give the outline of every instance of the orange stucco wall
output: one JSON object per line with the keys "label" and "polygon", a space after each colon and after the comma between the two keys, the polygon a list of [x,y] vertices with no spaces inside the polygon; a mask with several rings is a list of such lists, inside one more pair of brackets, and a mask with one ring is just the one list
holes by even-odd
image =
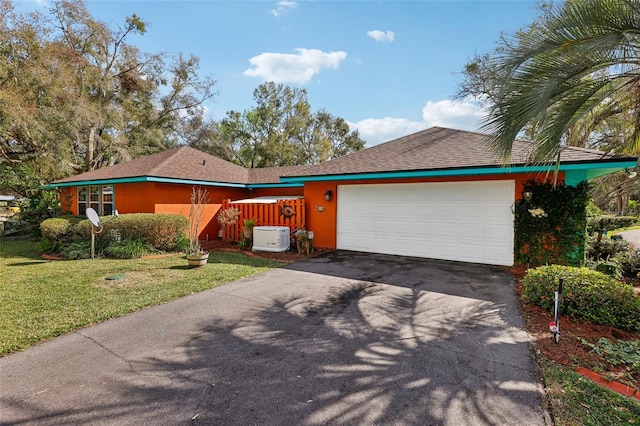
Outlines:
{"label": "orange stucco wall", "polygon": [[[314,232],[314,246],[331,249],[336,249],[337,217],[337,204],[339,200],[337,196],[337,185],[395,183],[438,182],[465,181],[481,181],[515,179],[515,190],[514,199],[521,199],[526,182],[533,179],[542,182],[553,179],[552,175],[548,176],[543,173],[532,173],[533,174],[497,175],[457,177],[403,179],[391,179],[369,180],[310,182],[305,183],[304,194],[306,206],[306,229]],[[324,195],[327,190],[331,190],[334,198],[330,201],[325,201]],[[560,172],[559,180],[564,180],[564,174]]]}
{"label": "orange stucco wall", "polygon": [[[130,213],[155,213],[155,183],[149,182],[137,183],[118,184],[114,185],[114,207],[118,212],[123,214]],[[64,210],[76,215],[78,214],[77,195],[77,187],[61,188],[61,200]]]}
{"label": "orange stucco wall", "polygon": [[[167,213],[178,214],[188,217],[190,208],[190,197],[192,185],[180,184],[145,182],[143,183],[127,183],[114,185],[115,208],[120,214],[135,213]],[[209,194],[209,203],[206,207],[201,227],[200,239],[217,239],[219,226],[215,217],[220,208],[222,199],[235,199],[247,197],[249,193],[246,189],[238,188],[207,187]],[[61,189],[61,200],[72,214],[78,214],[77,197],[77,187],[70,187]]]}
{"label": "orange stucco wall", "polygon": [[[247,197],[248,190],[241,188],[207,187],[209,201],[204,211],[199,239],[204,240],[212,240],[217,239],[218,235],[219,225],[215,218],[221,206],[221,199],[235,199]],[[185,185],[162,183],[156,183],[156,198],[155,213],[170,213],[183,215],[188,217],[190,208],[190,198],[192,189],[192,185]]]}

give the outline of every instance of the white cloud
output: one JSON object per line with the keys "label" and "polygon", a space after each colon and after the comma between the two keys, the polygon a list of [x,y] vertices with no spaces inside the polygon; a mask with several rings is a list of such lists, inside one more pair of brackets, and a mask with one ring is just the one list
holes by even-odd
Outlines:
{"label": "white cloud", "polygon": [[373,39],[380,42],[388,42],[390,43],[394,41],[395,36],[394,32],[390,31],[371,30],[373,31],[367,31],[367,35]]}
{"label": "white cloud", "polygon": [[289,11],[289,10],[297,7],[297,3],[298,2],[294,1],[283,0],[277,3],[277,7],[278,8],[270,10],[272,14],[277,17],[282,15]]}
{"label": "white cloud", "polygon": [[350,129],[358,130],[361,138],[367,142],[367,146],[372,146],[410,134],[424,129],[428,127],[427,123],[413,121],[403,118],[384,117],[379,119],[371,118],[354,123],[349,122]]}
{"label": "white cloud", "polygon": [[448,127],[463,130],[477,131],[486,115],[486,111],[482,108],[478,102],[471,99],[466,99],[462,101],[441,100],[436,102],[428,101],[422,111],[423,118],[428,127],[438,126],[443,127]]}
{"label": "white cloud", "polygon": [[414,121],[404,118],[387,117],[378,119],[370,118],[353,123],[349,122],[351,128],[359,131],[361,137],[367,142],[367,146],[372,146],[420,131],[435,126],[464,130],[474,131],[478,130],[485,116],[485,112],[477,102],[470,99],[460,101],[443,100],[434,102],[428,100],[422,111],[423,121]]}
{"label": "white cloud", "polygon": [[260,77],[267,81],[273,81],[277,83],[304,83],[309,82],[314,75],[320,72],[321,68],[330,68],[337,69],[342,61],[346,58],[347,53],[342,51],[329,52],[325,52],[315,49],[311,49],[297,48],[296,54],[276,53],[263,53],[257,56],[250,58],[251,67],[243,72],[244,75],[254,77]]}

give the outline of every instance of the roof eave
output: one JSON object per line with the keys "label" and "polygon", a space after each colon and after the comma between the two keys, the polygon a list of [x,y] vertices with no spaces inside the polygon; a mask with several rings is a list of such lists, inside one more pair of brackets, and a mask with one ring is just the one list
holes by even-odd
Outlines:
{"label": "roof eave", "polygon": [[127,183],[152,182],[186,184],[191,185],[212,186],[238,188],[247,188],[248,184],[240,183],[209,181],[171,178],[167,178],[148,176],[141,176],[139,177],[130,177],[79,181],[65,182],[54,182],[42,186],[43,189],[52,189],[57,188],[78,186],[97,185],[120,184]]}
{"label": "roof eave", "polygon": [[[491,166],[456,168],[421,170],[391,171],[356,173],[297,176],[285,176],[280,179],[287,183],[318,181],[339,181],[384,179],[446,177],[482,175],[528,173],[553,171],[556,164],[546,164],[544,165],[525,165]],[[618,159],[606,161],[595,161],[565,162],[560,164],[559,171],[570,172],[579,171],[584,173],[586,179],[590,179],[627,168],[636,167],[638,164],[636,159]]]}

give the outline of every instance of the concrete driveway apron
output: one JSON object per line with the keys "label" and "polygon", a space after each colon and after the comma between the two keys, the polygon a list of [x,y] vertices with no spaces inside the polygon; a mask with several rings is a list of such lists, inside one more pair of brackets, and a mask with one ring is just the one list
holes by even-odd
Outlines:
{"label": "concrete driveway apron", "polygon": [[545,406],[544,391],[530,355],[530,341],[517,308],[512,277],[500,267],[339,251],[271,271],[72,333],[0,360],[0,424],[154,424],[323,425],[327,424],[462,425],[551,425]]}

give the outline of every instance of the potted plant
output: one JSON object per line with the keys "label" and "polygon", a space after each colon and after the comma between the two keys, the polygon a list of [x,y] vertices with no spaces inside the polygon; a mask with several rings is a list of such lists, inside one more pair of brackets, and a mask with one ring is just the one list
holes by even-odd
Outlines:
{"label": "potted plant", "polygon": [[190,201],[189,224],[189,246],[186,255],[189,266],[195,267],[205,265],[208,260],[209,253],[203,250],[200,245],[199,239],[200,227],[204,211],[208,201],[208,191],[200,187],[193,186]]}
{"label": "potted plant", "polygon": [[253,229],[257,222],[257,221],[256,217],[251,219],[244,219],[243,222],[243,235],[245,239],[252,239],[253,235]]}

